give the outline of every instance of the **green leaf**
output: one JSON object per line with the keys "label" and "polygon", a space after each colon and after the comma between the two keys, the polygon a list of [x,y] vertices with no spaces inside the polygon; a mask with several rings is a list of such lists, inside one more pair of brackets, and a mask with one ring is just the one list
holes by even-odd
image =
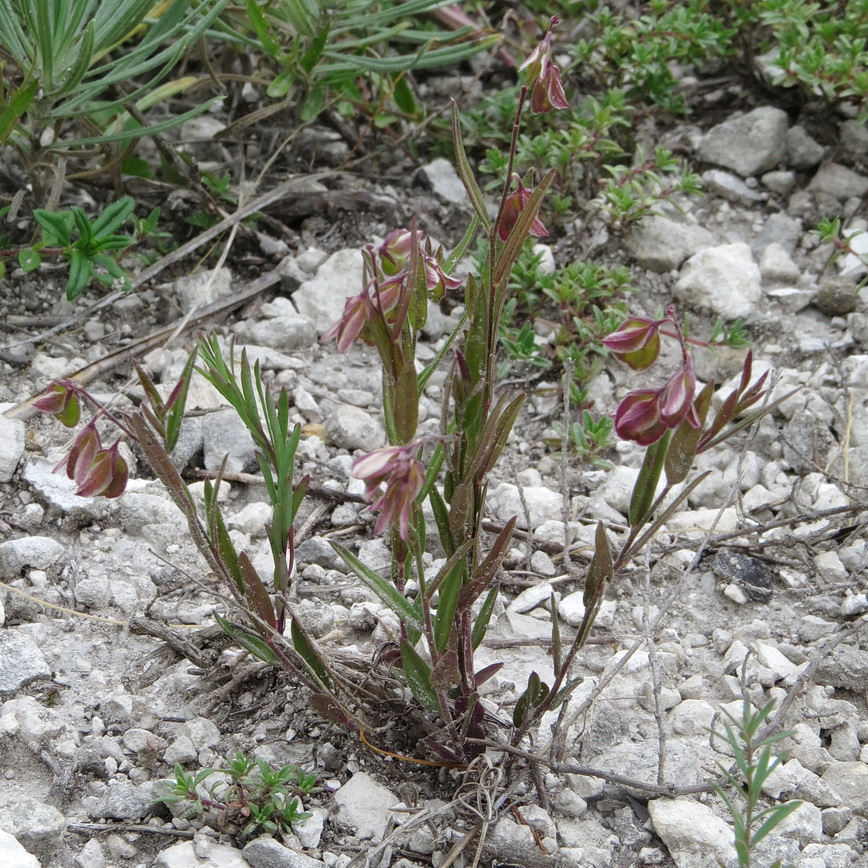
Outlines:
{"label": "green leaf", "polygon": [[400,647],[404,673],[408,684],[416,700],[429,712],[436,712],[440,709],[437,694],[433,686],[431,668],[408,642],[403,640]]}
{"label": "green leaf", "polygon": [[259,6],[257,0],[246,0],[245,5],[250,24],[262,48],[271,58],[276,59],[279,52],[279,46],[271,33],[267,22]]}
{"label": "green leaf", "polygon": [[74,250],[71,254],[69,260],[69,273],[66,288],[66,296],[67,300],[73,300],[79,296],[86,286],[91,275],[90,264],[87,258],[80,251]]}
{"label": "green leaf", "polygon": [[639,527],[643,524],[654,501],[657,486],[663,469],[665,457],[670,439],[670,433],[668,430],[661,439],[647,447],[643,463],[632,492],[628,515],[631,527]]}
{"label": "green leaf", "polygon": [[599,521],[596,528],[594,554],[588,569],[583,597],[584,606],[588,612],[597,605],[602,598],[606,586],[611,580],[613,576],[613,562],[604,523]]}
{"label": "green leaf", "polygon": [[215,618],[223,630],[236,642],[249,653],[258,659],[273,666],[280,666],[280,660],[276,653],[259,637],[252,634],[233,624],[215,612]]}
{"label": "green leaf", "polygon": [[166,404],[167,410],[166,419],[165,442],[167,451],[171,452],[176,446],[183,421],[186,401],[189,388],[193,373],[197,352],[195,346],[184,367],[177,385],[167,400]]}
{"label": "green leaf", "polygon": [[671,487],[683,482],[686,478],[693,464],[705,421],[711,402],[714,386],[713,382],[709,382],[695,399],[695,406],[700,423],[700,427],[694,428],[685,418],[674,432],[665,456],[664,465],[667,486]]}
{"label": "green leaf", "polygon": [[266,92],[269,97],[280,99],[285,97],[294,83],[294,77],[288,73],[281,73],[273,79],[267,88]]}
{"label": "green leaf", "polygon": [[498,594],[498,590],[497,586],[492,586],[476,618],[472,628],[471,637],[471,644],[474,650],[478,648],[485,636],[488,626]]}
{"label": "green leaf", "polygon": [[[97,238],[109,236],[129,218],[133,211],[135,203],[132,197],[125,196],[105,208],[93,222],[90,229]],[[133,239],[128,239],[131,244]]]}
{"label": "green leaf", "polygon": [[242,551],[238,556],[238,562],[241,570],[245,597],[254,613],[267,625],[273,628],[275,624],[275,617],[273,605],[265,587],[246,552]]}
{"label": "green leaf", "polygon": [[416,630],[423,630],[423,625],[418,606],[411,603],[387,580],[369,568],[348,550],[337,543],[330,541],[331,545],[337,553],[363,583],[367,586],[403,621]]}
{"label": "green leaf", "polygon": [[456,168],[460,178],[466,190],[473,208],[486,231],[489,229],[491,223],[482,193],[476,181],[465,151],[460,126],[460,118],[457,104],[453,100],[452,109],[452,131]]}
{"label": "green leaf", "polygon": [[316,675],[325,687],[330,688],[331,684],[329,674],[321,658],[304,629],[298,623],[294,617],[291,621],[291,635],[294,649],[302,658]]}
{"label": "green leaf", "polygon": [[34,218],[46,234],[46,239],[47,243],[52,243],[56,242],[60,247],[68,247],[71,243],[71,238],[69,228],[66,219],[59,213],[49,211],[42,209],[34,209]]}
{"label": "green leaf", "polygon": [[407,115],[412,117],[416,116],[418,110],[412,90],[405,75],[400,75],[394,80],[392,95],[397,106]]}
{"label": "green leaf", "polygon": [[42,257],[32,248],[25,248],[19,252],[18,257],[19,265],[24,272],[28,273],[38,269],[42,261]]}
{"label": "green leaf", "polygon": [[0,146],[4,143],[11,133],[17,121],[28,109],[39,88],[39,81],[33,80],[17,89],[13,96],[0,111]]}

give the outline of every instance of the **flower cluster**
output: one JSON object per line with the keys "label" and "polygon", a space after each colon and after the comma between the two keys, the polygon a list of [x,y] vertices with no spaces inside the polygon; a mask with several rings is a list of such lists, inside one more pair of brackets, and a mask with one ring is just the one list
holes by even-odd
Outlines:
{"label": "flower cluster", "polygon": [[682,366],[658,389],[643,389],[631,391],[622,401],[615,414],[615,430],[622,439],[633,440],[641,446],[648,446],[660,439],[667,431],[676,428],[684,421],[696,429],[701,425],[694,404],[696,389],[696,378],[691,356],[687,352],[684,339],[674,315],[674,310],[670,309],[662,320],[634,318],[625,322],[602,342],[614,355],[634,370],[646,370],[658,359],[661,327],[672,326],[673,332],[663,332],[679,341],[682,351]]}
{"label": "flower cluster", "polygon": [[55,470],[59,470],[65,466],[67,477],[74,480],[77,486],[76,495],[84,497],[103,496],[107,498],[115,498],[124,492],[128,479],[128,465],[119,453],[120,437],[108,449],[102,445],[99,435],[92,421],[77,435],[69,452]]}
{"label": "flower cluster", "polygon": [[420,231],[413,232],[403,228],[392,231],[378,248],[368,244],[363,253],[368,264],[369,278],[361,293],[347,299],[341,318],[322,335],[320,340],[324,343],[336,338],[338,351],[344,353],[359,336],[368,343],[373,343],[369,331],[373,318],[379,316],[390,322],[399,308],[407,292],[413,289],[408,286],[409,268],[413,243],[418,245],[419,265],[429,297],[435,302],[439,302],[447,290],[456,289],[461,281],[450,276],[442,268],[442,248],[434,254],[430,239]]}
{"label": "flower cluster", "polygon": [[[67,477],[73,480],[77,486],[76,495],[85,497],[102,496],[113,499],[124,492],[129,477],[128,464],[119,453],[120,437],[109,447],[103,446],[93,418],[74,439],[68,453],[56,468],[55,472],[65,467]],[[46,395],[34,402],[35,409],[55,417],[67,427],[73,427],[79,422],[80,404],[75,384],[68,381],[55,381],[49,388]]]}
{"label": "flower cluster", "polygon": [[[424,466],[417,457],[421,444],[417,442],[406,446],[392,446],[381,448],[358,458],[353,462],[352,472],[353,476],[364,481],[365,485],[364,497],[379,514],[374,533],[380,534],[387,526],[397,525],[401,539],[408,539],[411,508],[423,485],[425,474]],[[385,493],[380,487],[385,484]]]}

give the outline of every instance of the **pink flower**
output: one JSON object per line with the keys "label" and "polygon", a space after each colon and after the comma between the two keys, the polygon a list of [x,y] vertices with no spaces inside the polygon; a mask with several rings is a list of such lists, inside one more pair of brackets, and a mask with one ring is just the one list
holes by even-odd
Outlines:
{"label": "pink flower", "polygon": [[[353,476],[366,482],[364,496],[369,503],[377,498],[371,505],[372,509],[380,513],[374,531],[379,534],[387,527],[397,525],[401,539],[406,540],[408,536],[411,509],[424,483],[425,471],[417,456],[421,443],[404,446],[393,446],[381,448],[356,459],[352,469]],[[385,483],[385,493],[380,489]]]}
{"label": "pink flower", "polygon": [[660,407],[660,418],[668,428],[675,428],[686,418],[695,429],[700,425],[693,404],[693,400],[696,389],[696,380],[691,358],[688,355],[681,369],[672,375],[660,391],[659,403]]}
{"label": "pink flower", "polygon": [[337,341],[337,348],[340,353],[345,352],[349,347],[360,335],[368,323],[371,305],[367,288],[362,293],[347,299],[341,318],[320,336],[320,342],[325,343],[336,337]]}
{"label": "pink flower", "polygon": [[632,440],[644,447],[657,441],[667,430],[677,428],[685,419],[694,429],[701,426],[693,401],[696,389],[696,381],[691,358],[687,356],[682,367],[658,390],[637,390],[629,393],[618,407],[615,416],[615,430],[622,439]]}
{"label": "pink flower", "polygon": [[643,446],[648,446],[660,439],[668,428],[660,417],[659,404],[659,392],[655,390],[638,390],[629,393],[620,404],[615,415],[615,429],[621,439],[632,440]]}
{"label": "pink flower", "polygon": [[[497,225],[498,236],[503,242],[508,239],[533,191],[525,188],[520,178],[515,175],[519,187],[507,197]],[[535,217],[528,233],[538,237],[544,237],[549,234],[539,217]]]}
{"label": "pink flower", "polygon": [[89,423],[76,437],[65,459],[55,469],[55,473],[64,467],[68,478],[74,480],[77,486],[76,494],[83,497],[104,496],[108,498],[118,497],[125,490],[128,479],[128,465],[119,452],[120,438],[108,449],[102,446],[97,429]]}
{"label": "pink flower", "polygon": [[458,279],[450,276],[444,272],[441,264],[435,256],[424,251],[420,250],[422,267],[424,270],[426,286],[434,302],[439,303],[446,291],[458,288],[462,282]]}
{"label": "pink flower", "polygon": [[569,107],[564,91],[560,71],[551,59],[551,43],[553,27],[559,22],[558,16],[552,16],[548,30],[543,40],[533,51],[519,68],[520,71],[529,70],[529,81],[533,82],[531,97],[531,111],[536,114],[549,112],[553,109],[565,109]]}
{"label": "pink flower", "polygon": [[34,408],[42,412],[53,416],[65,426],[71,428],[77,426],[80,416],[80,405],[78,397],[74,389],[70,385],[69,381],[55,381],[49,387],[45,395],[34,402]]}
{"label": "pink flower", "polygon": [[634,318],[625,322],[615,331],[602,340],[603,345],[618,358],[634,370],[643,370],[651,366],[656,360],[659,354],[660,346],[659,328],[663,321],[655,321],[644,318]]}

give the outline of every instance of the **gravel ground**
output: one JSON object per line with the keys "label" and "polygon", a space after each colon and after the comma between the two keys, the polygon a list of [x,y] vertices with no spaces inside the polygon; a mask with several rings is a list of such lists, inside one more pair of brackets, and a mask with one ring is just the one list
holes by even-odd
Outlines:
{"label": "gravel ground", "polygon": [[[868,294],[857,285],[865,270],[851,255],[825,269],[831,251],[808,232],[821,217],[845,216],[849,232],[865,232],[868,136],[845,117],[827,117],[826,145],[777,107],[760,105],[701,128],[684,124],[666,134],[688,145],[707,192],[604,242],[614,259],[632,266],[637,314],[674,302],[701,334],[717,316],[743,319],[755,349],[755,373],[772,368],[775,397],[790,395],[754,429],[696,462],[712,472],[661,532],[652,552],[618,578],[575,671],[584,680],[572,696],[563,764],[516,785],[512,807],[498,803],[510,776],[495,752],[471,774],[433,769],[383,757],[316,715],[286,678],[246,659],[213,628],[224,600],[185,533],[178,509],[142,466],[117,501],[78,499],[65,477],[51,473],[64,448],[60,426],[12,409],[58,376],[79,369],[192,309],[244,292],[253,278],[245,262],[232,260],[210,282],[197,276],[147,286],[98,311],[62,303],[49,275],[17,282],[1,301],[8,325],[4,338],[27,363],[4,364],[0,448],[0,862],[4,868],[232,868],[471,865],[476,839],[451,863],[446,854],[479,821],[487,825],[481,865],[701,868],[736,862],[726,807],[705,785],[732,757],[712,731],[724,710],[739,712],[744,687],[756,705],[777,701],[790,757],[768,779],[766,797],[803,803],[761,846],[756,865],[781,860],[798,868],[868,865],[868,589],[864,519],[868,476]],[[275,386],[287,388],[304,431],[300,469],[333,495],[309,498],[300,516],[305,538],[298,549],[297,602],[324,648],[367,665],[395,618],[343,570],[326,540],[338,538],[375,570],[388,562],[348,468],[355,454],[384,444],[374,351],[359,346],[343,356],[317,340],[360,286],[359,246],[415,213],[434,236],[450,241],[466,210],[455,201],[453,173],[438,163],[427,170],[428,190],[412,185],[412,167],[387,185],[372,174],[318,176],[292,198],[298,245],[262,234],[258,270],[279,280],[214,325],[221,338],[247,347]],[[531,670],[551,679],[550,610],[557,605],[565,631],[582,621],[583,556],[600,518],[618,538],[642,454],[628,443],[617,446],[613,472],[577,464],[568,469],[574,568],[564,567],[561,468],[542,442],[559,416],[559,399],[540,389],[531,396],[489,489],[492,522],[518,515],[524,533],[507,560],[502,593],[479,663],[505,662],[484,693],[489,711],[506,719]],[[244,839],[228,817],[185,817],[182,809],[153,803],[177,763],[189,771],[221,766],[238,751],[316,771],[322,790],[304,800],[311,817],[282,839]],[[182,448],[191,468],[213,470],[229,454],[225,507],[233,540],[258,563],[268,561],[266,490],[248,476],[257,470],[251,443],[212,387],[195,381]],[[596,412],[610,412],[632,383],[611,365],[590,389]],[[739,374],[743,353],[697,353],[698,376],[723,381]],[[144,354],[160,382],[172,383],[187,356],[183,343]],[[82,315],[48,342],[19,316],[47,311],[55,316]],[[433,377],[421,406],[422,427],[437,431],[442,387]],[[421,354],[433,356],[455,313],[431,316]],[[568,232],[550,249],[557,265],[568,264],[580,245]],[[90,385],[108,398],[124,381],[109,371]]]}

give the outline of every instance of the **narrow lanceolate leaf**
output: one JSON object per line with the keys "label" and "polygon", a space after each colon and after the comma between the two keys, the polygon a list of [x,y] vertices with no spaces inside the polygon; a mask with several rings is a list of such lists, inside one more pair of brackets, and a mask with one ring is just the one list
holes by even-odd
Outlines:
{"label": "narrow lanceolate leaf", "polygon": [[599,521],[595,532],[595,551],[587,572],[586,583],[583,598],[585,608],[589,611],[601,600],[605,590],[605,586],[611,581],[613,574],[613,562],[603,521]]}
{"label": "narrow lanceolate leaf", "polygon": [[463,610],[470,607],[488,588],[496,576],[504,558],[508,551],[517,519],[514,515],[504,526],[484,560],[476,567],[469,581],[461,593],[460,604]]}
{"label": "narrow lanceolate leaf", "polygon": [[645,456],[631,496],[628,516],[631,527],[639,527],[643,524],[654,501],[657,486],[661,475],[670,438],[668,430],[661,439],[647,447]]}
{"label": "narrow lanceolate leaf", "polygon": [[166,416],[165,443],[167,451],[171,452],[176,446],[183,421],[186,401],[198,350],[194,348],[182,372],[179,380],[166,402],[167,412]]}
{"label": "narrow lanceolate leaf", "polygon": [[485,636],[488,626],[498,594],[498,590],[497,586],[493,586],[490,590],[476,618],[472,628],[471,639],[471,643],[474,650],[478,648]]}
{"label": "narrow lanceolate leaf", "polygon": [[258,618],[270,627],[275,627],[275,617],[272,602],[264,585],[248,556],[243,550],[238,557],[239,566],[241,570],[244,584],[244,594],[251,608]]}
{"label": "narrow lanceolate leaf", "polygon": [[418,608],[411,603],[387,580],[369,568],[347,549],[334,542],[330,541],[333,548],[360,580],[364,583],[402,620],[409,626],[417,630],[423,630],[422,620]]}
{"label": "narrow lanceolate leaf", "polygon": [[455,154],[456,169],[468,195],[471,203],[485,230],[490,228],[490,219],[484,201],[482,193],[476,181],[465,151],[460,126],[460,118],[457,104],[453,101],[452,110],[452,131]]}
{"label": "narrow lanceolate leaf", "polygon": [[694,460],[711,401],[713,390],[713,383],[709,382],[696,398],[694,404],[700,423],[699,427],[694,429],[685,418],[674,432],[665,456],[664,466],[667,486],[671,487],[680,483],[686,479]]}
{"label": "narrow lanceolate leaf", "polygon": [[415,699],[428,711],[436,713],[439,709],[439,704],[436,692],[433,686],[431,668],[407,641],[401,641],[401,654],[405,676]]}
{"label": "narrow lanceolate leaf", "polygon": [[458,558],[453,566],[445,575],[440,585],[440,596],[434,622],[434,639],[437,652],[442,653],[448,648],[463,578],[465,574],[465,566]]}
{"label": "narrow lanceolate leaf", "polygon": [[325,687],[330,687],[331,683],[327,669],[306,631],[298,622],[296,618],[291,619],[291,635],[294,649],[316,675]]}
{"label": "narrow lanceolate leaf", "polygon": [[215,613],[215,618],[225,633],[253,656],[271,665],[276,666],[280,664],[280,660],[276,653],[260,638],[235,625],[227,619]]}

